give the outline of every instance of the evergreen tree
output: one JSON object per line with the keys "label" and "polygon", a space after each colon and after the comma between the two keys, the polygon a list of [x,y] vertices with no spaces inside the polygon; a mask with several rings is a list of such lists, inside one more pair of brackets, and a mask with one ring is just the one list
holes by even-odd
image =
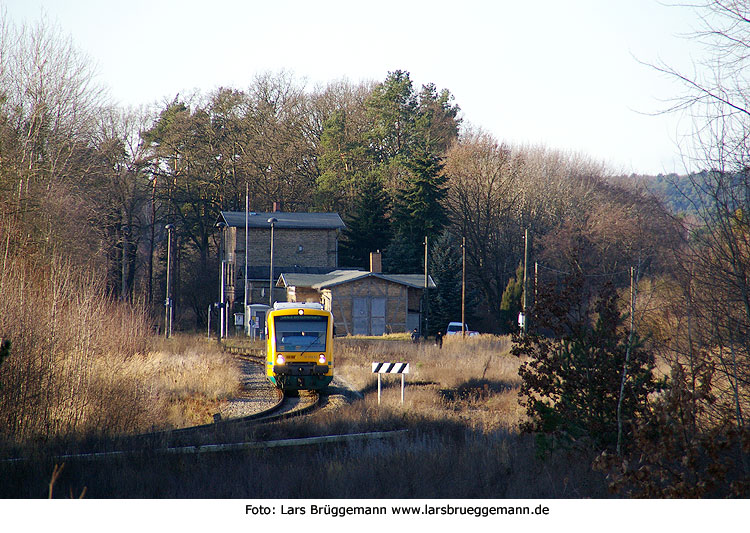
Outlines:
{"label": "evergreen tree", "polygon": [[440,154],[445,153],[453,141],[458,138],[458,132],[461,119],[457,117],[460,110],[459,106],[452,104],[454,97],[446,88],[438,93],[434,84],[430,83],[423,86],[418,97],[418,103],[417,116],[415,125],[418,137],[431,152]]}
{"label": "evergreen tree", "polygon": [[405,71],[398,70],[389,73],[385,81],[375,87],[366,104],[368,112],[372,125],[367,137],[367,143],[371,150],[376,161],[387,164],[391,159],[408,154],[415,138],[415,127],[417,116],[418,100],[413,88],[409,73]]}
{"label": "evergreen tree", "polygon": [[403,228],[397,228],[384,253],[383,260],[383,268],[385,272],[393,274],[416,274],[424,272],[424,247],[423,249],[424,238],[415,237],[410,233],[405,232]]}
{"label": "evergreen tree", "polygon": [[429,259],[429,272],[437,288],[429,290],[429,328],[428,335],[432,335],[439,330],[444,330],[449,322],[457,320],[461,315],[462,273],[462,256],[460,247],[453,235],[446,231],[439,236],[430,248]]}
{"label": "evergreen tree", "polygon": [[[558,312],[552,328],[569,332],[557,338],[530,335],[514,338],[513,354],[527,358],[520,368],[522,405],[526,408],[529,420],[522,425],[522,431],[536,433],[540,444],[547,446],[557,444],[588,443],[598,450],[614,449],[618,441],[618,403],[622,392],[622,415],[625,445],[632,437],[632,432],[638,421],[650,412],[650,395],[661,390],[664,385],[654,375],[655,363],[653,354],[647,351],[635,335],[631,337],[624,326],[624,317],[618,310],[618,295],[610,284],[601,288],[597,301],[586,320],[570,320],[568,316]],[[540,294],[540,305],[546,305],[548,297],[559,299],[559,295]],[[628,361],[626,380],[622,389],[623,369],[627,357]],[[562,322],[568,323],[566,328],[559,327]]]}
{"label": "evergreen tree", "polygon": [[389,199],[376,173],[371,173],[363,182],[359,194],[356,198],[351,216],[346,218],[346,227],[342,233],[342,239],[339,244],[339,264],[348,267],[358,267],[367,269],[369,265],[369,253],[385,249],[391,238],[391,229],[387,214]]}
{"label": "evergreen tree", "polygon": [[440,234],[447,224],[447,214],[443,204],[446,193],[446,178],[442,173],[442,164],[439,159],[423,148],[419,148],[403,165],[407,171],[405,181],[401,189],[397,192],[392,213],[395,237],[388,249],[387,266],[390,272],[397,273],[418,272],[419,268],[415,269],[415,265],[423,265],[424,243],[425,235],[429,242]]}
{"label": "evergreen tree", "polygon": [[325,211],[334,211],[347,212],[351,210],[356,197],[359,193],[359,188],[366,175],[362,168],[371,167],[364,147],[361,142],[352,138],[347,129],[347,117],[345,111],[341,110],[335,112],[324,124],[320,142],[320,154],[318,158],[320,173],[316,181],[316,194],[315,203],[317,207]]}
{"label": "evergreen tree", "polygon": [[523,286],[523,264],[519,263],[515,273],[515,277],[510,279],[502,295],[500,307],[501,315],[503,326],[507,331],[514,331],[517,327],[516,319],[522,308]]}

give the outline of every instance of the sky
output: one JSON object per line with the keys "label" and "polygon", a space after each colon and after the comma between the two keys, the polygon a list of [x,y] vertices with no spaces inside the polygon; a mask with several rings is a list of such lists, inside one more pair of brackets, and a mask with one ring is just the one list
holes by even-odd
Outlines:
{"label": "sky", "polygon": [[658,0],[456,0],[360,2],[353,0],[0,0],[0,8],[14,25],[34,24],[44,16],[72,38],[74,45],[88,56],[114,101],[123,107],[159,104],[193,91],[209,92],[219,87],[248,88],[258,73],[288,71],[309,89],[344,79],[353,83],[384,80],[390,71],[407,70],[417,90],[426,82],[451,91],[465,124],[491,133],[499,141],[517,145],[542,145],[550,149],[579,153],[607,164],[614,172],[652,174],[686,171],[678,147],[688,125],[676,115],[659,113],[680,90],[677,84],[644,63],[665,62],[678,68],[690,69],[696,52],[685,35],[696,29],[697,19],[690,9],[669,6]]}

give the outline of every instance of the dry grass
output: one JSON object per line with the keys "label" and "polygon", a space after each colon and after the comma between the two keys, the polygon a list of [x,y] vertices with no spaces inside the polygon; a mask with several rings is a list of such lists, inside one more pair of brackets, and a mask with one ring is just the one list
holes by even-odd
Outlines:
{"label": "dry grass", "polygon": [[115,301],[108,297],[99,279],[56,258],[27,258],[0,250],[0,341],[11,341],[10,356],[3,361],[0,374],[0,439],[11,445],[96,434],[108,436],[139,432],[156,427],[181,426],[207,422],[219,403],[235,393],[241,377],[237,366],[214,345],[191,338],[161,341],[151,336],[148,317],[143,307]]}
{"label": "dry grass", "polygon": [[[191,498],[459,498],[606,497],[606,490],[600,475],[590,471],[590,459],[567,451],[539,460],[533,439],[516,431],[520,415],[517,403],[517,360],[508,354],[509,339],[489,336],[464,340],[449,339],[440,350],[432,345],[397,340],[345,338],[336,340],[337,373],[364,392],[364,399],[300,419],[247,428],[233,440],[258,440],[407,429],[407,435],[394,440],[349,443],[337,446],[299,447],[252,451],[240,454],[214,454],[178,457],[142,456],[110,462],[68,462],[56,486],[61,494],[79,494],[84,486],[88,497]],[[173,426],[197,417],[212,402],[220,402],[239,381],[231,360],[217,351],[217,346],[197,337],[180,337],[167,341],[155,341],[148,352],[133,356],[116,371],[130,383],[139,381],[158,405],[180,405],[179,412],[171,414]],[[0,486],[0,497],[43,497],[41,490],[53,469],[47,460],[31,464],[0,466],[0,474],[7,482]],[[398,376],[385,377],[382,405],[377,404],[376,378],[370,373],[372,361],[408,361],[413,371],[407,378],[406,403],[401,406]]]}
{"label": "dry grass", "polygon": [[211,422],[213,414],[219,411],[222,403],[237,395],[241,385],[242,373],[235,360],[230,356],[221,352],[217,344],[196,336],[184,335],[168,340],[159,340],[152,351],[134,361],[131,370],[137,379],[148,384],[155,394],[168,407],[158,426],[165,427],[183,427]]}
{"label": "dry grass", "polygon": [[[511,343],[509,336],[481,335],[477,337],[464,338],[451,336],[445,338],[442,349],[431,342],[415,344],[396,340],[376,340],[356,338],[336,339],[336,372],[356,388],[365,392],[367,402],[377,402],[377,376],[371,373],[371,362],[410,362],[410,373],[406,377],[407,390],[404,408],[432,417],[443,417],[457,420],[473,428],[483,427],[487,432],[501,428],[510,431],[516,431],[524,413],[518,404],[518,388],[520,384],[518,373],[519,359],[509,354]],[[400,376],[381,376],[383,391],[381,402],[393,406],[400,404]]]}

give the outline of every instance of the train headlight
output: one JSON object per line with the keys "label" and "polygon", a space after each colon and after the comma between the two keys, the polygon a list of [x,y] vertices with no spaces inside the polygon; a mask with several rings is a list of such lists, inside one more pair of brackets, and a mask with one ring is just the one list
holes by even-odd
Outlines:
{"label": "train headlight", "polygon": [[325,365],[327,360],[326,359],[325,354],[320,353],[318,361],[320,363],[318,364]]}
{"label": "train headlight", "polygon": [[286,362],[285,361],[283,354],[277,354],[276,361],[276,362],[278,365],[282,365]]}

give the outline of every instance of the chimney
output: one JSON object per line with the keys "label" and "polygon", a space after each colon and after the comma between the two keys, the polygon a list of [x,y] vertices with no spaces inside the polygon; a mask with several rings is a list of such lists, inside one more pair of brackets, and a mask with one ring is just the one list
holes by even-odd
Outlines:
{"label": "chimney", "polygon": [[379,250],[376,252],[370,252],[370,272],[375,273],[381,273],[382,271],[381,254]]}
{"label": "chimney", "polygon": [[279,202],[274,201],[273,204],[273,212],[280,212],[281,210],[281,203]]}

